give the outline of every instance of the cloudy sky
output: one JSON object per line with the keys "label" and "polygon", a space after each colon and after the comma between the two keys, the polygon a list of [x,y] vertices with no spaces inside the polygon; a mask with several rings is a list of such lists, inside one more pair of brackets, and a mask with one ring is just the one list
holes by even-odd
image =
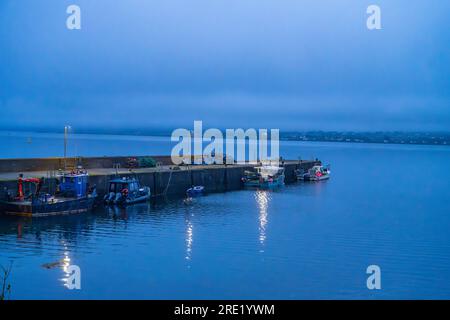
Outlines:
{"label": "cloudy sky", "polygon": [[[233,128],[238,127],[266,127],[287,130],[450,130],[450,1],[417,0],[119,0],[0,0],[0,128],[37,127],[57,128],[67,124],[80,128],[160,128],[193,127],[193,120],[203,120],[205,127]],[[81,7],[82,30],[67,30],[66,25],[66,7],[75,3]],[[380,5],[382,12],[382,30],[368,30],[366,26],[367,8],[371,4]]]}

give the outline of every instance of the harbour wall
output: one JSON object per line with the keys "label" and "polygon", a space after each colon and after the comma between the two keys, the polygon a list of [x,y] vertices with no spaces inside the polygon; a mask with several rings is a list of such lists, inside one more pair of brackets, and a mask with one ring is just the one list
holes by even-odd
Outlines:
{"label": "harbour wall", "polygon": [[[100,172],[90,171],[90,185],[96,185],[98,193],[101,197],[108,192],[109,181],[114,178],[121,177],[136,177],[142,185],[149,186],[154,197],[163,196],[176,197],[185,195],[187,189],[194,185],[203,185],[207,193],[213,193],[239,190],[243,188],[242,177],[246,170],[253,171],[255,166],[249,165],[196,165],[176,167],[171,167],[170,157],[152,157],[157,161],[167,165],[156,168],[130,170],[123,170],[116,172],[112,169],[113,165],[120,162],[124,165],[129,157],[104,157],[102,158],[89,158],[77,159],[71,158],[71,163],[83,165],[85,169],[111,169]],[[52,159],[31,159],[21,160],[14,165],[15,160],[10,160],[8,169],[4,161],[0,161],[0,168],[8,173],[17,172],[14,178],[0,180],[0,191],[6,188],[13,191],[17,190],[17,175],[22,172],[27,176],[26,172],[40,170],[44,171],[51,170],[56,170],[60,168],[62,158]],[[296,182],[295,169],[308,169],[321,162],[317,160],[309,161],[284,161],[286,184]],[[48,186],[52,185],[50,179],[46,179]]]}
{"label": "harbour wall", "polygon": [[[243,189],[243,184],[241,180],[246,170],[250,171],[254,170],[254,166],[229,166],[221,165],[206,167],[204,166],[200,169],[193,166],[189,169],[177,170],[169,170],[128,174],[119,174],[119,176],[133,176],[137,177],[141,184],[151,188],[153,196],[184,196],[187,189],[194,185],[200,185],[204,186],[207,193],[214,193],[238,190]],[[304,161],[306,162],[289,163],[284,165],[285,169],[285,182],[288,184],[296,182],[295,170],[300,168],[304,169],[308,169],[315,165],[321,163],[318,161]],[[111,175],[99,175],[90,177],[90,182],[96,185],[98,193],[102,195],[107,192],[108,186],[110,180],[118,176],[113,174]]]}
{"label": "harbour wall", "polygon": [[[132,158],[141,158],[143,157],[133,156],[110,157],[104,156],[106,157],[69,157],[65,159],[63,158],[40,158],[18,159],[0,159],[0,173],[19,172],[46,171],[56,171],[64,168],[65,164],[67,168],[76,168],[77,166],[81,166],[86,169],[103,168],[112,168],[118,165],[120,167],[125,168],[129,159]],[[171,156],[150,156],[156,161],[163,165],[172,165]]]}

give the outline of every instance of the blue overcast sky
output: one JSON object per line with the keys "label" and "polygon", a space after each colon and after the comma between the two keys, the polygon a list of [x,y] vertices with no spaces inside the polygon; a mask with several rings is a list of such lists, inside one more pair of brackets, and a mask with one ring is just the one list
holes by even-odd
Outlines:
{"label": "blue overcast sky", "polygon": [[[440,0],[206,0],[0,0],[0,128],[35,127],[60,127],[67,123],[80,128],[160,128],[193,127],[193,120],[204,120],[204,127],[266,127],[287,130],[449,130],[450,123],[450,1]],[[66,7],[71,4],[80,5],[82,12],[82,30],[69,31],[66,27]],[[382,30],[371,31],[366,28],[366,7],[377,3],[382,9]]]}

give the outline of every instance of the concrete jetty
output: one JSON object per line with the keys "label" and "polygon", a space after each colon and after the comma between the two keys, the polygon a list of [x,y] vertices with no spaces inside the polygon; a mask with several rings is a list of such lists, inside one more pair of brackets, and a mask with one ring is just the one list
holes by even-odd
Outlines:
{"label": "concrete jetty", "polygon": [[[21,159],[0,159],[0,190],[7,189],[16,190],[18,174],[23,173],[25,177],[45,177],[48,181],[54,178],[55,174],[66,165],[67,168],[75,168],[81,166],[89,171],[91,185],[96,185],[98,193],[103,196],[107,191],[110,179],[117,177],[134,176],[138,178],[142,185],[150,186],[153,196],[184,196],[187,189],[194,185],[204,185],[207,193],[212,193],[239,190],[243,188],[241,179],[245,170],[253,170],[254,165],[246,164],[217,165],[213,164],[207,165],[187,165],[179,166],[173,165],[170,156],[149,156],[158,163],[157,167],[151,168],[127,168],[127,161],[131,158],[147,158],[145,157],[126,157],[59,158]],[[320,164],[320,160],[285,160],[284,164],[285,170],[285,181],[287,184],[296,182],[295,169],[308,169],[315,165]]]}

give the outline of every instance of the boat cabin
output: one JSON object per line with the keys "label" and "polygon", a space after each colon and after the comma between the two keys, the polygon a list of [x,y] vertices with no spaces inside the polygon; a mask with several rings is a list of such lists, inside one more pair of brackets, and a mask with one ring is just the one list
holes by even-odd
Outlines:
{"label": "boat cabin", "polygon": [[318,165],[315,166],[313,166],[309,171],[310,174],[315,175],[321,175],[328,174],[329,169],[322,166]]}
{"label": "boat cabin", "polygon": [[272,177],[280,175],[284,173],[284,169],[283,167],[273,166],[261,166],[255,168],[257,172],[261,177],[265,178]]}
{"label": "boat cabin", "polygon": [[140,189],[140,185],[138,181],[134,178],[121,178],[123,179],[118,178],[110,181],[109,189],[109,193],[120,193],[124,190],[128,190],[130,193],[139,191]]}
{"label": "boat cabin", "polygon": [[84,172],[71,172],[73,173],[65,174],[61,175],[59,179],[59,192],[63,195],[67,197],[72,197],[79,198],[87,196],[89,192],[88,174]]}

